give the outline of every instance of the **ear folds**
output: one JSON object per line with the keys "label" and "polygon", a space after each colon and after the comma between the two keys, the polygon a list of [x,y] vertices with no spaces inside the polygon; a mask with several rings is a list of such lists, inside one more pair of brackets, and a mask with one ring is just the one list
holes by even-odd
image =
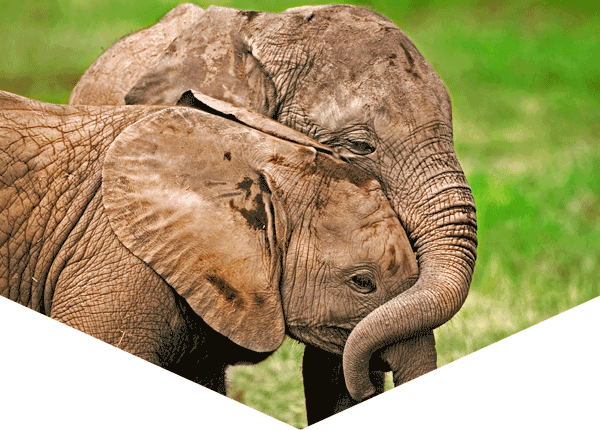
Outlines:
{"label": "ear folds", "polygon": [[216,116],[184,108],[167,108],[133,124],[117,137],[107,153],[103,169],[102,189],[104,206],[113,230],[123,244],[171,285],[209,325],[241,346],[257,351],[273,351],[282,343],[286,333],[279,292],[281,256],[274,238],[274,211],[270,201],[269,179],[247,158],[242,147],[261,139],[261,134]]}
{"label": "ear folds", "polygon": [[242,12],[232,9],[209,7],[195,24],[183,31],[160,56],[151,68],[142,75],[125,98],[127,104],[160,104],[175,105],[183,93],[190,89],[196,90],[215,98],[255,111],[267,116],[273,116],[275,108],[275,88],[269,77],[265,74],[240,35]]}
{"label": "ear folds", "polygon": [[331,148],[321,144],[305,135],[270,118],[255,112],[209,96],[198,91],[193,90],[189,90],[182,94],[177,103],[178,106],[183,106],[192,107],[205,112],[223,117],[230,120],[235,121],[272,136],[301,145],[312,147],[322,152],[334,155]]}

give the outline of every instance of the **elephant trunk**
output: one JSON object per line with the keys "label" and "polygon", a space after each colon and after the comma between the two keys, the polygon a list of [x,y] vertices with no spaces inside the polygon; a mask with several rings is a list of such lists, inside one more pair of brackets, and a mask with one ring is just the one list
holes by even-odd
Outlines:
{"label": "elephant trunk", "polygon": [[[410,189],[396,193],[391,189],[392,202],[406,229],[417,256],[419,265],[419,278],[412,287],[373,311],[355,327],[347,340],[343,356],[344,373],[348,390],[355,400],[363,400],[375,394],[375,390],[369,378],[369,361],[375,351],[390,345],[386,359],[394,372],[397,383],[406,382],[407,378],[402,376],[412,364],[404,359],[403,355],[392,351],[405,349],[409,339],[431,336],[430,346],[433,339],[432,330],[448,321],[461,307],[467,296],[475,263],[477,245],[475,207],[471,191],[453,150],[451,128],[439,124],[434,128],[426,131],[428,135],[419,139],[428,139],[427,145],[413,145],[422,151],[406,155],[407,163],[402,167],[419,165],[420,174],[405,172],[397,173],[397,180],[384,183],[411,184]],[[415,372],[425,373],[436,366],[430,359],[423,358],[424,362]],[[430,345],[423,354],[429,356]],[[431,150],[434,146],[435,152],[423,153]],[[430,133],[434,131],[435,141]],[[414,358],[419,354],[410,353]]]}
{"label": "elephant trunk", "polygon": [[382,360],[390,366],[393,370],[393,381],[395,386],[398,386],[431,371],[436,369],[437,365],[437,356],[433,331],[424,335],[411,338],[393,344],[383,350],[380,356]]}

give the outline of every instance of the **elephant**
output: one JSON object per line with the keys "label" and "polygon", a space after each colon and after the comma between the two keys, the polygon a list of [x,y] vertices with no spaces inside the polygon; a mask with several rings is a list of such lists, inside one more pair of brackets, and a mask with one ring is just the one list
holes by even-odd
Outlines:
{"label": "elephant", "polygon": [[0,295],[10,299],[225,395],[225,371],[229,364],[261,362],[280,346],[286,334],[318,349],[339,356],[353,328],[372,311],[412,286],[418,277],[418,264],[406,235],[378,181],[303,134],[251,111],[211,99],[212,113],[184,106],[81,106],[53,105],[0,91]]}
{"label": "elephant", "polygon": [[[322,350],[306,346],[304,362],[329,362],[329,370],[304,371],[305,390],[342,396],[355,402],[368,398],[378,389],[370,376],[377,360],[393,371],[395,386],[437,368],[433,330],[446,322],[459,310],[467,297],[476,261],[477,229],[475,200],[454,150],[451,101],[445,85],[406,35],[392,21],[375,12],[352,5],[303,6],[276,13],[238,10],[212,6],[205,10],[189,4],[176,7],[159,24],[121,39],[100,56],[82,77],[71,94],[69,104],[91,104],[110,98],[112,104],[171,105],[177,103],[184,92],[192,90],[198,100],[203,95],[263,114],[331,148],[340,157],[377,179],[407,234],[418,261],[419,276],[415,284],[378,308],[356,326],[345,345],[343,357],[329,356]],[[323,380],[336,381],[342,366],[346,387],[324,387]],[[143,47],[153,53],[132,64],[126,59]],[[320,419],[340,409],[334,403],[330,412],[319,410],[313,414]],[[175,29],[162,38],[165,24]]]}

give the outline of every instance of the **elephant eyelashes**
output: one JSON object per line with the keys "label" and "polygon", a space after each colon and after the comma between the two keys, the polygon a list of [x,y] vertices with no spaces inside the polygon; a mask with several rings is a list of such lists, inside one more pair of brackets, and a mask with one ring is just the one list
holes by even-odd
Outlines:
{"label": "elephant eyelashes", "polygon": [[359,155],[365,155],[373,153],[376,148],[369,143],[365,141],[347,141],[344,146],[353,153]]}
{"label": "elephant eyelashes", "polygon": [[363,275],[362,274],[353,276],[350,280],[350,283],[352,288],[360,293],[366,294],[374,292],[376,290],[376,286],[373,280],[367,275]]}
{"label": "elephant eyelashes", "polygon": [[375,152],[376,148],[372,142],[377,141],[371,137],[371,133],[361,131],[354,131],[350,133],[345,133],[345,136],[337,136],[322,143],[332,148],[337,147],[341,147],[356,155],[367,155]]}

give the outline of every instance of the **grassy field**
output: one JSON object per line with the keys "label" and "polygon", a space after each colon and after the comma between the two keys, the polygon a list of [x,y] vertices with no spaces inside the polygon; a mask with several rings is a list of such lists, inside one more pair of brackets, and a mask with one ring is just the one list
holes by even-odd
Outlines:
{"label": "grassy field", "polygon": [[[568,6],[547,2],[526,1],[499,2],[490,0],[465,2],[408,0],[404,2],[359,2],[388,16],[407,33],[448,86],[453,100],[456,149],[476,197],[479,230],[479,255],[469,299],[456,317],[437,331],[439,365],[443,365],[577,305],[600,295],[600,144],[600,18],[593,3],[568,2]],[[178,2],[153,0],[141,2],[55,0],[37,1],[11,2],[0,17],[0,34],[4,35],[0,51],[0,89],[46,101],[64,103],[80,75],[99,54],[120,36],[153,23]],[[294,426],[306,426],[300,371],[302,346],[290,341],[270,359],[255,367],[240,366],[230,372],[232,397]],[[303,3],[284,0],[276,2],[240,1],[214,2],[221,6],[276,11]]]}

